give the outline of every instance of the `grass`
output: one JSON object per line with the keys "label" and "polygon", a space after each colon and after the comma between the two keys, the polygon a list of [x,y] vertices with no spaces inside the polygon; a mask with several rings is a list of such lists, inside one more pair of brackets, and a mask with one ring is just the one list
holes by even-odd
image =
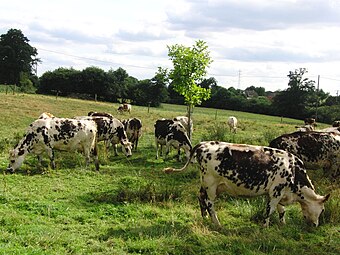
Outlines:
{"label": "grass", "polygon": [[[70,117],[78,115],[86,115],[88,111],[107,111],[121,118],[128,118],[129,114],[121,115],[116,114],[117,104],[35,95],[1,93],[2,118],[0,118],[0,168],[3,173],[0,179],[0,254],[299,254],[340,254],[339,185],[323,177],[321,170],[309,172],[318,193],[322,194],[331,193],[331,198],[326,205],[326,210],[321,219],[321,225],[317,228],[312,228],[305,224],[298,205],[287,206],[286,226],[279,226],[277,213],[272,218],[272,225],[265,229],[261,227],[262,214],[266,198],[246,199],[238,199],[223,195],[217,200],[216,209],[223,227],[219,229],[212,225],[209,219],[201,219],[197,198],[199,187],[199,173],[196,165],[192,165],[185,173],[170,175],[163,174],[162,169],[169,166],[182,166],[183,162],[177,162],[173,157],[177,152],[172,152],[169,160],[156,159],[153,133],[155,120],[163,117],[168,118],[185,114],[185,106],[163,104],[161,108],[152,108],[133,106],[131,116],[140,118],[143,122],[143,132],[138,151],[129,159],[125,158],[121,152],[116,158],[110,150],[107,154],[100,144],[100,172],[96,172],[92,166],[85,168],[83,155],[75,153],[56,152],[57,171],[49,169],[46,157],[41,168],[37,168],[37,159],[33,156],[27,156],[21,169],[14,175],[7,174],[3,171],[7,165],[8,150],[21,138],[29,124],[45,111],[61,117]],[[196,107],[194,111],[194,144],[202,140],[219,139],[232,142],[267,145],[271,139],[283,133],[294,131],[294,126],[303,122],[298,120],[231,111],[209,109]],[[237,135],[229,133],[225,122],[230,115],[237,116],[240,126]],[[327,125],[319,124],[320,128]]]}

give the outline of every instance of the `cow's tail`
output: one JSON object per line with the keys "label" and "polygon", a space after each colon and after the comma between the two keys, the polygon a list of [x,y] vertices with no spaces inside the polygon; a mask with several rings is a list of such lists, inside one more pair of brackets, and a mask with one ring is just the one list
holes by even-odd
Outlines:
{"label": "cow's tail", "polygon": [[178,169],[177,169],[170,167],[164,168],[163,171],[164,173],[181,172],[185,170],[191,162],[193,157],[194,157],[195,154],[198,147],[201,146],[202,143],[197,144],[192,150],[191,149],[190,155],[187,161],[183,167]]}

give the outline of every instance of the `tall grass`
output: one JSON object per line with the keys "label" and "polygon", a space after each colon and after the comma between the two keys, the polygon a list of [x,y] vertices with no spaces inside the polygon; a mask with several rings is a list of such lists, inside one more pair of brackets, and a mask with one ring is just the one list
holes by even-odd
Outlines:
{"label": "tall grass", "polygon": [[[339,254],[340,241],[339,226],[339,184],[324,178],[320,169],[309,173],[319,194],[331,193],[331,200],[326,203],[326,210],[321,219],[321,225],[317,228],[311,228],[304,221],[298,205],[287,206],[286,226],[280,226],[276,213],[271,217],[272,225],[265,230],[261,225],[266,198],[247,199],[233,198],[225,194],[221,195],[216,204],[216,209],[223,227],[218,228],[211,224],[210,219],[201,219],[197,198],[199,187],[199,171],[196,165],[191,165],[187,171],[176,175],[163,175],[162,168],[170,166],[180,167],[184,164],[175,160],[176,151],[172,151],[168,160],[160,159],[156,160],[153,133],[155,120],[159,118],[169,118],[185,114],[185,106],[163,104],[161,108],[150,108],[133,106],[131,114],[117,115],[117,104],[36,95],[18,94],[0,94],[2,114],[0,121],[0,167],[4,174],[0,178],[0,254],[300,254]],[[86,168],[84,164],[84,157],[78,153],[56,152],[57,170],[50,170],[48,159],[44,159],[43,166],[38,169],[36,156],[28,155],[21,169],[14,175],[5,174],[4,170],[8,163],[8,150],[12,148],[22,136],[29,124],[45,111],[61,117],[84,115],[93,110],[110,112],[119,118],[138,117],[143,121],[143,132],[138,151],[130,158],[125,158],[121,152],[116,158],[111,150],[106,153],[102,144],[99,148],[101,169],[97,173],[93,166]],[[194,111],[194,125],[193,144],[205,140],[222,140],[231,142],[267,145],[271,139],[282,133],[291,132],[300,121],[240,112],[216,110],[196,107]],[[233,134],[227,129],[226,120],[229,115],[237,116],[240,124],[237,134]]]}

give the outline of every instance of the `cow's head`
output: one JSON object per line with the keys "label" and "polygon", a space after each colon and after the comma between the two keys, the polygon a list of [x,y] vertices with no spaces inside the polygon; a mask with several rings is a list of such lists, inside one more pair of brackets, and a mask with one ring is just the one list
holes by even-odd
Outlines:
{"label": "cow's head", "polygon": [[24,150],[23,150],[14,149],[9,151],[9,164],[7,168],[7,171],[11,173],[14,173],[15,170],[19,168],[22,164],[24,160],[26,152],[25,154]]}
{"label": "cow's head", "polygon": [[123,152],[125,155],[125,156],[130,157],[132,154],[132,143],[126,140],[124,140],[120,143],[122,144],[122,148]]}
{"label": "cow's head", "polygon": [[308,197],[300,201],[301,206],[303,215],[306,220],[317,226],[319,225],[319,218],[321,214],[324,210],[324,203],[329,199],[330,195],[329,193],[328,195],[324,196],[319,196],[312,198]]}

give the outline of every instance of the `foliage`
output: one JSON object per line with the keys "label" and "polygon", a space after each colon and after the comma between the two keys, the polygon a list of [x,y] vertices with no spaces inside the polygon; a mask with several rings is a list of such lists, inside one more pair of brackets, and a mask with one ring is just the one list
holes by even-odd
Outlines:
{"label": "foliage", "polygon": [[184,96],[185,102],[188,106],[200,105],[202,102],[202,100],[207,100],[210,96],[210,90],[199,86],[197,84],[202,81],[207,72],[207,68],[211,63],[212,61],[209,55],[208,47],[204,41],[198,40],[192,48],[177,44],[168,46],[168,55],[172,61],[173,65],[173,69],[169,70],[169,77],[172,81],[173,87],[175,91]]}
{"label": "foliage", "polygon": [[155,75],[151,80],[147,80],[139,81],[133,88],[131,93],[132,97],[131,98],[137,105],[150,106],[154,106],[158,107],[161,103],[166,101],[168,97],[168,93],[166,85],[167,85],[167,80],[166,69],[159,68],[157,73]]}
{"label": "foliage", "polygon": [[[339,186],[323,177],[321,169],[308,172],[319,194],[332,193],[318,228],[309,227],[304,221],[299,205],[286,206],[287,225],[279,226],[277,214],[273,215],[272,224],[267,230],[261,226],[262,214],[265,204],[265,198],[251,199],[233,198],[223,194],[217,199],[216,210],[223,226],[217,229],[210,221],[201,217],[197,200],[199,189],[199,169],[195,163],[187,171],[177,175],[165,175],[161,169],[171,166],[180,167],[185,163],[172,159],[178,153],[173,149],[168,160],[155,159],[154,126],[155,120],[162,117],[171,118],[186,112],[186,106],[162,104],[160,108],[151,108],[149,113],[147,107],[133,106],[133,116],[141,119],[143,123],[143,134],[140,140],[139,149],[129,158],[125,158],[121,152],[116,158],[111,150],[106,153],[103,145],[99,143],[100,172],[96,172],[93,168],[85,168],[83,155],[74,152],[70,153],[56,152],[57,170],[48,169],[48,158],[44,157],[42,168],[37,168],[37,158],[32,155],[27,156],[21,170],[12,175],[3,173],[0,182],[0,246],[1,254],[186,254],[309,254],[334,255],[339,253],[339,205],[340,191]],[[25,131],[28,125],[39,116],[42,111],[48,111],[56,116],[67,117],[83,115],[90,111],[108,112],[115,114],[116,104],[61,97],[57,99],[51,96],[27,94],[9,95],[2,94],[0,105],[2,112],[0,136],[0,167],[3,171],[8,163],[8,149],[12,148]],[[194,145],[209,135],[213,127],[219,125],[221,135],[228,116],[233,115],[239,119],[240,127],[236,135],[228,131],[224,132],[225,139],[232,139],[236,142],[266,145],[266,140],[283,133],[293,131],[299,120],[233,111],[195,107],[195,130],[193,137]],[[322,128],[327,126],[321,123],[318,127]]]}
{"label": "foliage", "polygon": [[307,72],[306,68],[301,68],[294,71],[290,71],[288,75],[289,78],[288,89],[278,94],[274,99],[273,106],[275,109],[275,113],[280,115],[295,118],[303,118],[308,117],[309,114],[308,107],[313,105],[314,102],[324,99],[328,96],[322,91],[315,92],[315,81],[313,81],[303,77]]}
{"label": "foliage", "polygon": [[0,36],[0,83],[9,84],[13,84],[20,85],[20,75],[25,74],[30,76],[33,72],[34,67],[40,60],[36,57],[38,54],[37,49],[31,46],[27,37],[25,37],[21,30],[15,29],[10,29],[7,33]]}

